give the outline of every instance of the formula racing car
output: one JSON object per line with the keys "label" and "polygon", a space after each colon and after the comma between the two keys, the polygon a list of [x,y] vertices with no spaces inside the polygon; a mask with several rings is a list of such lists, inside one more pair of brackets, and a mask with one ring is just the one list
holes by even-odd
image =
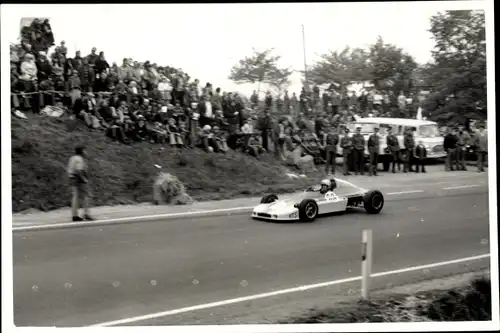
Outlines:
{"label": "formula racing car", "polygon": [[382,209],[384,205],[384,196],[380,191],[363,189],[345,180],[334,178],[329,179],[325,179],[318,185],[310,187],[303,192],[295,195],[289,198],[280,200],[276,194],[268,194],[263,196],[260,204],[253,209],[252,218],[256,219],[280,221],[296,221],[312,222],[320,215],[341,212],[354,208],[364,208],[367,213],[372,214],[378,214]]}

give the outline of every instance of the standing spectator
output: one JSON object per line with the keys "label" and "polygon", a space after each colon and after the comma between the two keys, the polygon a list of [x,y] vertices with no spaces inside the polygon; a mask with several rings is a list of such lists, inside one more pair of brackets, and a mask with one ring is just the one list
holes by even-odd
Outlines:
{"label": "standing spectator", "polygon": [[250,100],[252,108],[257,107],[258,105],[259,99],[256,91],[254,90],[251,96]]}
{"label": "standing spectator", "polygon": [[52,73],[52,67],[50,63],[47,58],[46,53],[42,51],[42,52],[39,53],[39,59],[36,61],[37,69],[38,82],[41,83],[44,81],[48,80]]}
{"label": "standing spectator", "polygon": [[402,170],[401,169],[400,160],[400,148],[399,141],[396,135],[394,135],[392,131],[392,127],[388,127],[388,134],[386,139],[387,145],[391,154],[392,158],[392,173],[396,173],[396,163],[398,167],[398,171]]}
{"label": "standing spectator", "polygon": [[284,91],[283,106],[283,110],[285,115],[289,115],[290,113],[290,98],[287,90]]}
{"label": "standing spectator", "polygon": [[89,65],[89,61],[86,57],[84,60],[83,58],[83,63],[78,69],[82,91],[86,93],[88,92],[92,92],[93,90],[93,86],[95,82],[95,74],[94,69]]}
{"label": "standing spectator", "polygon": [[72,75],[69,79],[67,83],[67,87],[66,90],[69,94],[71,102],[71,107],[73,107],[77,99],[81,98],[81,84],[79,76],[77,71],[74,71]]}
{"label": "standing spectator", "polygon": [[175,80],[175,87],[174,100],[175,102],[179,102],[182,107],[184,107],[185,83],[186,85],[183,75],[178,75]]}
{"label": "standing spectator", "polygon": [[94,64],[94,68],[96,75],[97,76],[98,76],[102,73],[107,72],[110,67],[104,56],[104,52],[101,51],[99,54],[98,58],[96,58]]}
{"label": "standing spectator", "polygon": [[290,105],[291,113],[292,117],[295,117],[297,114],[297,108],[298,102],[297,97],[295,92],[291,94],[293,95],[292,96],[290,100]]}
{"label": "standing spectator", "polygon": [[216,88],[215,92],[212,97],[211,100],[213,109],[216,111],[221,111],[223,110],[222,105],[222,98],[220,93],[221,91],[220,87]]}
{"label": "standing spectator", "polygon": [[32,46],[34,54],[39,56],[40,52],[45,52],[48,50],[48,46],[46,44],[44,39],[43,38],[41,31],[36,31],[35,34],[35,39],[31,41]]}
{"label": "standing spectator", "polygon": [[406,98],[402,90],[397,98],[398,108],[399,112],[399,116],[403,116],[402,115],[406,116]]}
{"label": "standing spectator", "polygon": [[379,158],[380,143],[379,128],[375,126],[373,134],[369,136],[368,143],[368,148],[370,155],[369,175],[372,176],[377,176],[378,156]]}
{"label": "standing spectator", "polygon": [[25,54],[25,60],[21,63],[20,72],[20,82],[23,88],[22,91],[27,94],[26,99],[26,108],[32,108],[34,113],[40,113],[40,108],[39,104],[40,100],[38,95],[33,93],[38,92],[38,84],[37,80],[38,72],[37,67],[35,61],[35,57],[30,53]]}
{"label": "standing spectator", "polygon": [[89,64],[93,67],[95,66],[96,62],[99,59],[99,55],[96,54],[97,49],[94,46],[91,50],[91,52],[87,57],[88,61],[89,59]]}
{"label": "standing spectator", "polygon": [[415,148],[415,155],[416,173],[420,173],[420,169],[422,173],[426,173],[425,166],[425,160],[427,157],[427,151],[423,143],[423,141],[419,140],[418,144]]}
{"label": "standing spectator", "polygon": [[454,171],[454,167],[455,155],[457,147],[457,143],[458,139],[456,135],[455,130],[453,127],[452,129],[447,131],[449,132],[445,134],[444,140],[443,147],[446,152],[446,159],[445,170],[448,171]]}
{"label": "standing spectator", "polygon": [[64,40],[60,42],[59,51],[62,55],[66,58],[68,50],[66,46],[65,47],[65,42]]}
{"label": "standing spectator", "polygon": [[270,91],[268,90],[266,93],[265,102],[266,110],[267,108],[270,112],[272,109],[273,99]]}
{"label": "standing spectator", "polygon": [[410,172],[414,172],[412,164],[413,164],[413,160],[414,154],[415,143],[412,129],[408,129],[405,134],[404,137],[404,165],[403,172],[405,173]]}
{"label": "standing spectator", "polygon": [[215,114],[209,95],[206,91],[202,97],[202,101],[198,105],[198,112],[200,116],[200,124],[202,127],[208,124],[208,125],[212,124]]}
{"label": "standing spectator", "polygon": [[469,146],[470,142],[470,135],[465,131],[463,126],[459,126],[459,128],[457,136],[457,143],[456,164],[457,170],[461,170],[466,171],[467,169],[465,163],[466,148]]}
{"label": "standing spectator", "polygon": [[325,170],[326,174],[335,174],[336,166],[337,146],[339,142],[339,137],[336,129],[337,128],[333,127],[329,129],[329,133],[325,134],[323,140],[323,144],[325,151],[326,163]]}
{"label": "standing spectator", "polygon": [[272,126],[272,120],[268,109],[264,110],[264,114],[261,118],[258,126],[260,131],[261,131],[262,141],[262,146],[264,150],[268,151],[269,149],[269,131],[271,130]]}
{"label": "standing spectator", "polygon": [[[87,220],[91,221],[94,219],[90,216],[89,207],[89,195],[88,172],[87,164],[85,158],[83,146],[78,145],[75,149],[75,155],[70,158],[67,170],[73,194],[72,201],[72,221],[80,221]],[[84,217],[83,219],[79,216],[78,211],[80,207],[84,209]]]}
{"label": "standing spectator", "polygon": [[82,65],[83,67],[84,62],[82,57],[81,56],[81,52],[76,50],[75,57],[71,59],[68,59],[67,63],[68,65],[65,70],[65,74],[66,76],[70,76],[73,70],[79,70]]}
{"label": "standing spectator", "polygon": [[353,150],[355,169],[355,173],[357,176],[359,172],[362,175],[364,175],[364,161],[365,141],[364,137],[361,133],[361,127],[357,127],[356,129],[356,133],[352,136],[353,146]]}
{"label": "standing spectator", "polygon": [[353,143],[352,139],[349,135],[349,130],[348,128],[344,128],[344,135],[340,141],[340,145],[343,150],[343,171],[344,171],[343,175],[346,176],[351,175],[349,171],[349,167],[351,158],[351,155],[353,147]]}
{"label": "standing spectator", "polygon": [[488,139],[484,124],[479,125],[479,129],[474,138],[474,145],[476,150],[477,158],[477,172],[484,172],[484,167],[486,159],[488,148]]}
{"label": "standing spectator", "polygon": [[171,100],[171,93],[172,87],[166,76],[162,76],[158,85],[158,89],[162,97],[162,99],[164,99],[168,101]]}

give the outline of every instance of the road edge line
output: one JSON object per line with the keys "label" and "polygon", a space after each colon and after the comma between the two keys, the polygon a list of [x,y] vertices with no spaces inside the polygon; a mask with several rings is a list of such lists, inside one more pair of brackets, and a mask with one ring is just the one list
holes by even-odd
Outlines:
{"label": "road edge line", "polygon": [[[241,297],[220,301],[213,302],[160,312],[144,315],[132,317],[91,325],[84,327],[107,327],[160,318],[182,313],[190,312],[239,303],[272,297],[287,294],[327,287],[340,284],[361,280],[361,276],[347,278],[308,285],[285,289],[264,293]],[[387,276],[427,269],[456,264],[471,261],[488,258],[492,255],[489,253],[446,261],[423,265],[409,267],[401,269],[376,273],[371,275],[372,278]]]}
{"label": "road edge line", "polygon": [[119,218],[91,221],[60,223],[48,224],[31,226],[21,227],[12,227],[12,233],[27,231],[36,231],[73,228],[101,226],[119,224],[135,223],[145,221],[152,221],[166,219],[174,219],[183,217],[200,216],[208,215],[209,216],[213,214],[216,215],[236,212],[241,213],[246,212],[250,212],[255,206],[242,206],[244,207],[239,207],[219,209],[198,211],[149,215],[144,215],[140,216]]}

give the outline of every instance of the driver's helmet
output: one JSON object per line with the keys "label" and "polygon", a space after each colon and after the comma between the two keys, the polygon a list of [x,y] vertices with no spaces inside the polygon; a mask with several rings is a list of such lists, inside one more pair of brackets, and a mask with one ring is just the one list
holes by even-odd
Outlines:
{"label": "driver's helmet", "polygon": [[337,188],[337,183],[335,179],[336,178],[331,178],[330,181],[330,190],[333,191]]}
{"label": "driver's helmet", "polygon": [[320,184],[321,184],[320,193],[323,194],[327,193],[331,188],[331,180],[329,179],[323,179]]}

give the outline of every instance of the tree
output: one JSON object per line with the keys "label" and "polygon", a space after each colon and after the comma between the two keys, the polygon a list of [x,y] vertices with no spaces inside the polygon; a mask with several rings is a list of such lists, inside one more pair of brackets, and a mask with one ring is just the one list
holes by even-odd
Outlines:
{"label": "tree", "polygon": [[356,48],[352,49],[347,46],[341,52],[333,51],[327,54],[321,56],[321,60],[314,64],[307,74],[309,79],[313,80],[316,84],[335,84],[344,87],[354,83],[367,82],[373,83],[376,88],[393,89],[399,93],[400,89],[407,90],[411,87],[411,79],[413,71],[418,67],[413,58],[402,50],[402,49],[390,44],[385,44],[380,36],[375,43],[366,50],[361,48]]}
{"label": "tree", "polygon": [[287,68],[283,69],[276,68],[275,70],[270,72],[269,75],[267,83],[269,83],[276,91],[279,96],[283,91],[287,89],[290,84],[291,83],[289,78],[292,73],[292,71],[291,70]]}
{"label": "tree", "polygon": [[229,75],[229,79],[239,84],[245,83],[249,83],[253,84],[258,83],[260,88],[260,84],[265,83],[281,88],[289,84],[288,78],[289,78],[292,72],[289,68],[281,68],[277,65],[281,57],[272,55],[273,49],[268,49],[261,52],[257,51],[254,48],[252,56],[240,60],[238,64],[233,66]]}
{"label": "tree", "polygon": [[308,82],[313,82],[320,85],[325,84],[330,84],[335,83],[341,86],[346,86],[356,82],[366,81],[371,79],[369,69],[369,54],[364,50],[360,48],[352,49],[350,47],[346,46],[341,52],[331,51],[327,54],[321,55],[321,60],[315,63],[307,72]]}
{"label": "tree", "polygon": [[384,43],[383,39],[379,36],[375,44],[370,46],[369,63],[371,77],[371,81],[377,89],[385,89],[389,88],[398,93],[402,90],[408,93],[412,87],[412,80],[411,80],[413,73],[417,67],[417,64],[413,58],[413,57],[406,53],[400,48],[393,45]]}
{"label": "tree", "polygon": [[424,107],[428,112],[429,118],[445,122],[456,121],[466,122],[466,118],[486,119],[486,54],[485,31],[485,20],[484,11],[462,10],[458,11],[447,11],[436,15],[431,18],[431,32],[435,41],[433,53],[434,62],[428,65],[428,74],[433,83],[433,92],[425,102]]}

